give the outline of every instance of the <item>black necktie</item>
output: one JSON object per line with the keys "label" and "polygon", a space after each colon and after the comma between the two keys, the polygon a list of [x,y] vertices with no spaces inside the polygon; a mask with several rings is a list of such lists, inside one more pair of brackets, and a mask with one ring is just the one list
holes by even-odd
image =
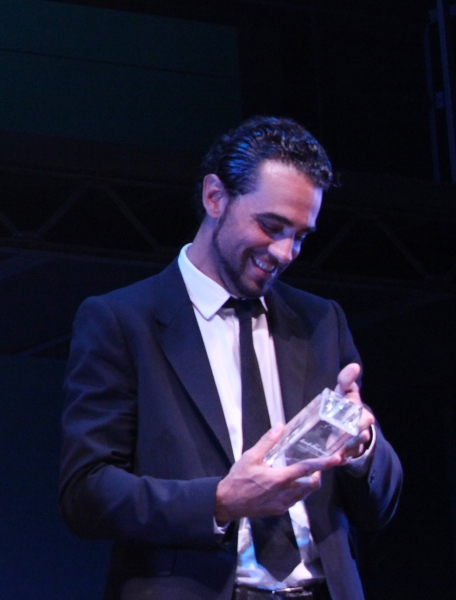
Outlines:
{"label": "black necktie", "polygon": [[[258,316],[264,310],[260,300],[242,300],[230,298],[224,307],[233,307],[239,320],[239,331],[242,398],[243,451],[252,447],[271,426],[257,358],[254,350],[252,330],[252,316]],[[263,566],[279,581],[283,581],[293,570],[301,560],[288,511],[284,515],[250,519],[253,540],[257,562]]]}

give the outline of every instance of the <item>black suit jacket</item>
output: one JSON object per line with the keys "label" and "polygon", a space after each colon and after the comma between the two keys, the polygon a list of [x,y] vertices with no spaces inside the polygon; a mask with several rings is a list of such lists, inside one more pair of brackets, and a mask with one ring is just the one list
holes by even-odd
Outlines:
{"label": "black suit jacket", "polygon": [[[159,275],[103,296],[90,298],[81,305],[76,317],[66,380],[66,402],[63,418],[63,448],[59,498],[61,511],[70,528],[81,537],[114,539],[114,547],[105,598],[129,600],[231,599],[236,563],[236,526],[232,527],[221,543],[212,532],[216,484],[228,471],[234,459],[221,404],[191,303],[176,261]],[[322,487],[305,502],[333,600],[361,600],[363,596],[350,542],[350,525],[372,530],[384,524],[394,512],[400,487],[401,469],[396,456],[378,429],[374,459],[367,477],[357,479],[341,468],[323,474]],[[334,387],[339,369],[359,358],[342,312],[336,304],[279,283],[267,297],[269,326],[274,338],[286,420],[290,418],[325,387]]]}

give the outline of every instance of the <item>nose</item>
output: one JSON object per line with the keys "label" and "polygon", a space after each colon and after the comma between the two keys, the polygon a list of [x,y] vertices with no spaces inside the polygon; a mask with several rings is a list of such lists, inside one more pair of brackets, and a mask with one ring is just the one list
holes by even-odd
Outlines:
{"label": "nose", "polygon": [[279,240],[275,240],[269,247],[269,252],[279,263],[283,265],[287,265],[293,261],[299,253],[299,249],[300,245],[292,238],[288,237],[284,237]]}

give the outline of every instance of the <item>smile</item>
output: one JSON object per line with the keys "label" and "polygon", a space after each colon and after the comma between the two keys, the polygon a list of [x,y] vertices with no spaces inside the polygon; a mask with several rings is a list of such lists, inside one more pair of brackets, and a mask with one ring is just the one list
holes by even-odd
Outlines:
{"label": "smile", "polygon": [[257,267],[266,273],[270,275],[274,274],[277,268],[275,265],[271,265],[263,262],[258,259],[259,258],[252,257],[253,262],[255,265]]}

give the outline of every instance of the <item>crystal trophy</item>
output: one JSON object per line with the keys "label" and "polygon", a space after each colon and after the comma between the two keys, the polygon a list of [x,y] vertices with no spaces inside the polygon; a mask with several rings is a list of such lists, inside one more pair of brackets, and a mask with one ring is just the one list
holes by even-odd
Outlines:
{"label": "crystal trophy", "polygon": [[345,446],[350,440],[358,435],[362,406],[352,402],[336,392],[326,388],[294,417],[287,424],[280,440],[266,455],[264,459],[272,467],[277,460],[278,465],[289,465],[309,458],[324,457],[329,457]]}

